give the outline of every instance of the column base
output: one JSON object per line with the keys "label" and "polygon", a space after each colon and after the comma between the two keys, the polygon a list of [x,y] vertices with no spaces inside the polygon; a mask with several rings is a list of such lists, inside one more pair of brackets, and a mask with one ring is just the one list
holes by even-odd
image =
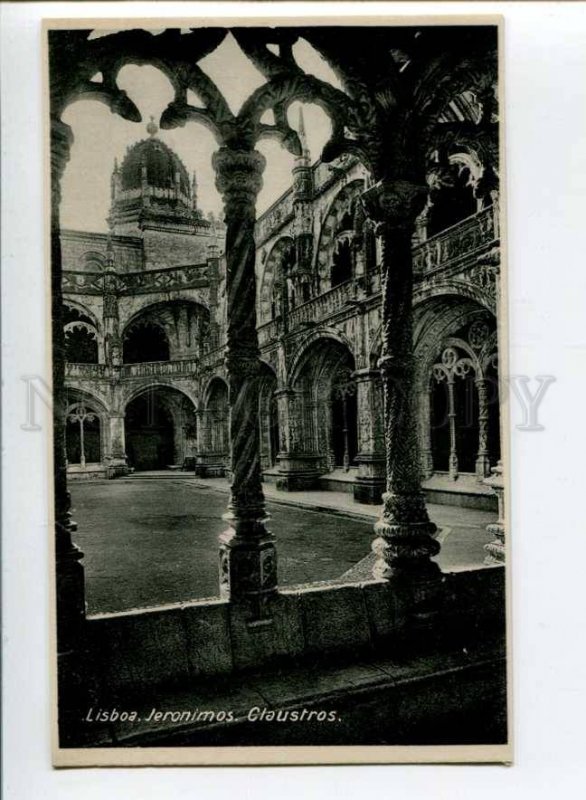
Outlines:
{"label": "column base", "polygon": [[320,475],[320,470],[316,467],[320,456],[311,456],[301,455],[297,456],[287,455],[277,455],[278,467],[278,476],[276,480],[276,488],[283,491],[305,491],[317,488]]}
{"label": "column base", "polygon": [[382,514],[373,527],[378,537],[372,542],[372,550],[378,556],[373,568],[373,578],[378,579],[402,578],[425,580],[433,579],[441,572],[438,564],[430,560],[440,552],[440,546],[436,539],[438,528],[427,516],[423,494],[398,495],[388,492],[383,495],[384,506]]}
{"label": "column base", "polygon": [[506,559],[505,548],[505,530],[503,525],[497,522],[493,524],[488,525],[486,529],[489,534],[494,535],[495,540],[485,545],[484,549],[487,554],[484,560],[484,565],[500,565],[504,564]]}
{"label": "column base", "polygon": [[491,470],[490,464],[488,456],[482,456],[477,459],[475,465],[475,471],[479,482],[483,482],[486,478],[490,476]]}
{"label": "column base", "polygon": [[385,490],[386,482],[386,467],[384,458],[378,456],[364,455],[359,454],[356,458],[359,466],[357,479],[353,485],[353,494],[355,502],[374,505],[379,505],[383,502],[382,497]]}
{"label": "column base", "polygon": [[196,458],[195,475],[201,478],[213,478],[226,476],[226,467],[224,454],[215,454],[198,455]]}
{"label": "column base", "polygon": [[357,478],[353,486],[353,493],[354,501],[358,503],[373,505],[381,505],[382,499],[385,487],[385,481],[375,479]]}
{"label": "column base", "polygon": [[266,530],[262,536],[250,537],[238,534],[233,530],[229,530],[220,535],[219,562],[220,596],[244,606],[250,619],[257,620],[270,617],[269,609],[270,601],[277,592],[277,555],[275,545],[275,537]]}
{"label": "column base", "polygon": [[126,461],[126,459],[111,459],[106,466],[106,477],[109,479],[113,479],[130,474],[130,470]]}

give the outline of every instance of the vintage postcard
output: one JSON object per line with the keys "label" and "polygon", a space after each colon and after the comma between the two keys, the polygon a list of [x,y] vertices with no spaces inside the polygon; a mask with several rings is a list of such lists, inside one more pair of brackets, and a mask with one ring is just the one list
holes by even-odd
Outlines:
{"label": "vintage postcard", "polygon": [[512,758],[507,633],[508,495],[507,420],[499,399],[499,378],[507,364],[503,230],[502,68],[500,18],[470,17],[214,20],[53,20],[45,22],[47,166],[54,410],[54,763],[58,766],[432,762],[509,762]]}

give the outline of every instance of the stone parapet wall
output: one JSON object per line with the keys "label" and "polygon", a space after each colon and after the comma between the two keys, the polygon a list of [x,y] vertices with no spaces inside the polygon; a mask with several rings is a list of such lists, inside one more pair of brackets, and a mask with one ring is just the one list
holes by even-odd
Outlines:
{"label": "stone parapet wall", "polygon": [[109,693],[116,695],[132,690],[138,693],[163,687],[192,685],[192,681],[257,669],[276,663],[349,654],[355,659],[379,653],[410,640],[426,641],[423,629],[429,627],[429,636],[449,638],[455,634],[463,639],[492,629],[504,637],[504,568],[494,567],[474,571],[444,574],[436,590],[432,608],[427,607],[422,593],[375,581],[348,585],[328,583],[282,589],[271,603],[269,617],[250,622],[241,606],[217,599],[122,613],[98,615],[88,618],[86,625],[90,658]]}

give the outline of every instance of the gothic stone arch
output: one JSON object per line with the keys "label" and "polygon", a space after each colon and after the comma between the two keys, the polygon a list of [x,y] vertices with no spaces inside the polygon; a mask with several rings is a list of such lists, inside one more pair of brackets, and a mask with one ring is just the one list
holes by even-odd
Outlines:
{"label": "gothic stone arch", "polygon": [[286,279],[282,272],[282,266],[283,260],[294,246],[294,242],[291,236],[281,236],[272,247],[265,262],[262,277],[259,283],[259,323],[263,324],[269,321],[273,317],[272,308],[273,291],[275,284]]}
{"label": "gothic stone arch", "polygon": [[354,202],[364,188],[364,179],[356,179],[341,188],[332,201],[324,216],[320,231],[316,252],[315,273],[318,279],[320,292],[326,291],[331,285],[331,266],[338,237],[345,235],[354,228]]}

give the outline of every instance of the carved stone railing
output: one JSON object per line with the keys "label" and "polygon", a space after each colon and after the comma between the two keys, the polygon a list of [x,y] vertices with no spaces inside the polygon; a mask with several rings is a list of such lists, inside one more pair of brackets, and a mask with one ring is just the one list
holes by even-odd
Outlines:
{"label": "carved stone railing", "polygon": [[158,291],[166,291],[176,289],[207,286],[206,264],[199,264],[172,268],[129,273],[118,275],[121,293],[134,293]]}
{"label": "carved stone railing", "polygon": [[196,374],[199,368],[200,363],[198,359],[186,359],[182,360],[163,362],[147,362],[132,364],[124,364],[120,369],[120,374],[123,379],[140,377],[163,376],[190,376]]}
{"label": "carved stone railing", "polygon": [[[132,294],[146,292],[166,291],[178,289],[206,287],[209,282],[207,277],[206,264],[175,267],[167,269],[152,270],[117,274],[119,293],[124,294]],[[63,275],[63,293],[102,295],[103,291],[103,272],[65,271]]]}
{"label": "carved stone railing", "polygon": [[278,320],[272,320],[258,327],[258,334],[259,346],[262,347],[277,338],[279,331]]}
{"label": "carved stone railing", "polygon": [[413,262],[415,277],[422,277],[473,255],[478,251],[484,249],[499,237],[498,228],[498,213],[493,205],[486,208],[423,242],[413,250]]}
{"label": "carved stone railing", "polygon": [[125,364],[118,368],[112,368],[109,364],[80,363],[66,362],[66,379],[79,379],[94,380],[114,377],[118,374],[121,379],[157,376],[192,376],[200,369],[200,362],[197,358],[164,362],[147,362],[132,364]]}
{"label": "carved stone railing", "polygon": [[258,246],[275,234],[284,224],[293,218],[293,191],[290,189],[273,204],[259,219],[256,224],[255,233],[256,242]]}
{"label": "carved stone railing", "polygon": [[101,295],[103,292],[103,273],[80,271],[73,271],[69,270],[63,272],[62,281],[62,289],[64,294],[72,293],[77,294],[88,294]]}
{"label": "carved stone railing", "polygon": [[75,379],[97,379],[104,378],[109,376],[109,367],[107,364],[91,363],[79,363],[67,362],[65,366],[65,374],[66,378]]}
{"label": "carved stone railing", "polygon": [[304,303],[293,310],[288,316],[290,330],[300,324],[324,319],[331,316],[340,310],[351,300],[355,299],[356,285],[354,281],[350,280]]}

